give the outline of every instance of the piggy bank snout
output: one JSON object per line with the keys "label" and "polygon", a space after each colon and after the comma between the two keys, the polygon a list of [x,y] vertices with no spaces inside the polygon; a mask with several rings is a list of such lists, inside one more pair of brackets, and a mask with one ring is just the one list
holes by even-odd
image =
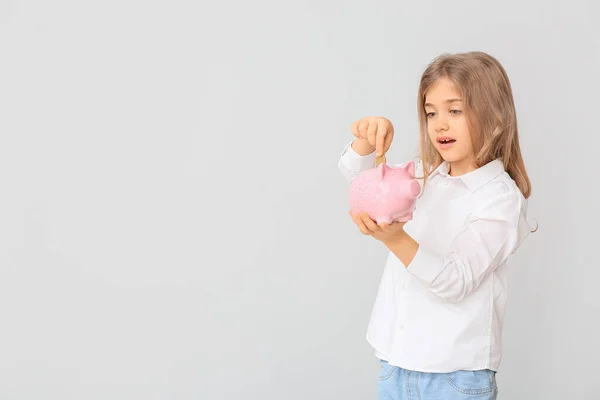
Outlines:
{"label": "piggy bank snout", "polygon": [[419,183],[415,180],[411,180],[409,183],[409,192],[412,197],[418,197],[421,191],[421,188]]}

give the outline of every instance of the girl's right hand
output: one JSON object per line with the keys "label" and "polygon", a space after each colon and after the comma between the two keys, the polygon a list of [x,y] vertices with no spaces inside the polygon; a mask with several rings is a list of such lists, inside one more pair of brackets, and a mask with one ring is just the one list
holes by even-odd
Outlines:
{"label": "girl's right hand", "polygon": [[365,140],[372,146],[373,150],[377,150],[377,156],[380,156],[388,151],[391,145],[394,134],[393,124],[388,119],[381,117],[367,117],[358,120],[352,123],[351,128],[352,132],[356,138]]}

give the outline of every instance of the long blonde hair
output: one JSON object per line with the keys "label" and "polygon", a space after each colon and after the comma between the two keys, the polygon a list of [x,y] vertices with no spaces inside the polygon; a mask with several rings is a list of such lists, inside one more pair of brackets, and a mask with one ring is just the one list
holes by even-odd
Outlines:
{"label": "long blonde hair", "polygon": [[418,94],[418,111],[420,126],[420,149],[425,183],[432,171],[442,163],[443,159],[430,141],[427,131],[427,119],[424,105],[426,92],[439,78],[448,78],[462,94],[465,107],[465,113],[472,139],[476,158],[476,167],[480,167],[498,158],[502,160],[506,171],[516,183],[524,197],[529,198],[531,191],[531,185],[520,150],[516,114],[511,86],[506,72],[502,66],[494,57],[482,52],[469,52],[452,54],[444,53],[433,60],[422,74]]}

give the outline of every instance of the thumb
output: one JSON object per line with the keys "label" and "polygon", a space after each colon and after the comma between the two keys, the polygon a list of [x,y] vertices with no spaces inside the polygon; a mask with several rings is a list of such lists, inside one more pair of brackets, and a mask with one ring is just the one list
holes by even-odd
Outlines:
{"label": "thumb", "polygon": [[375,145],[376,149],[376,153],[377,157],[381,157],[384,153],[384,146],[385,142],[384,141],[384,137],[383,137],[379,135],[376,138],[376,143]]}

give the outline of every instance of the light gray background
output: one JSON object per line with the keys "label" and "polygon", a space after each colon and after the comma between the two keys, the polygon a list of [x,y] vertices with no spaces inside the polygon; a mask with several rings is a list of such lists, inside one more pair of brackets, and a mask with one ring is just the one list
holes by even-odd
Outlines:
{"label": "light gray background", "polygon": [[512,261],[504,356],[499,375],[500,399],[599,399],[598,360],[599,315],[598,204],[599,89],[600,49],[597,1],[532,2],[323,0],[206,2],[182,1],[2,1],[0,8],[0,399],[261,399],[376,399],[377,363],[363,336],[387,253],[383,245],[361,235],[348,217],[347,186],[337,169],[338,155],[351,137],[350,122],[366,115],[385,115],[394,122],[397,134],[388,161],[400,162],[417,154],[416,90],[425,64],[441,52],[484,50],[500,59],[509,73],[514,88],[524,155],[533,184],[529,216],[541,224]]}

